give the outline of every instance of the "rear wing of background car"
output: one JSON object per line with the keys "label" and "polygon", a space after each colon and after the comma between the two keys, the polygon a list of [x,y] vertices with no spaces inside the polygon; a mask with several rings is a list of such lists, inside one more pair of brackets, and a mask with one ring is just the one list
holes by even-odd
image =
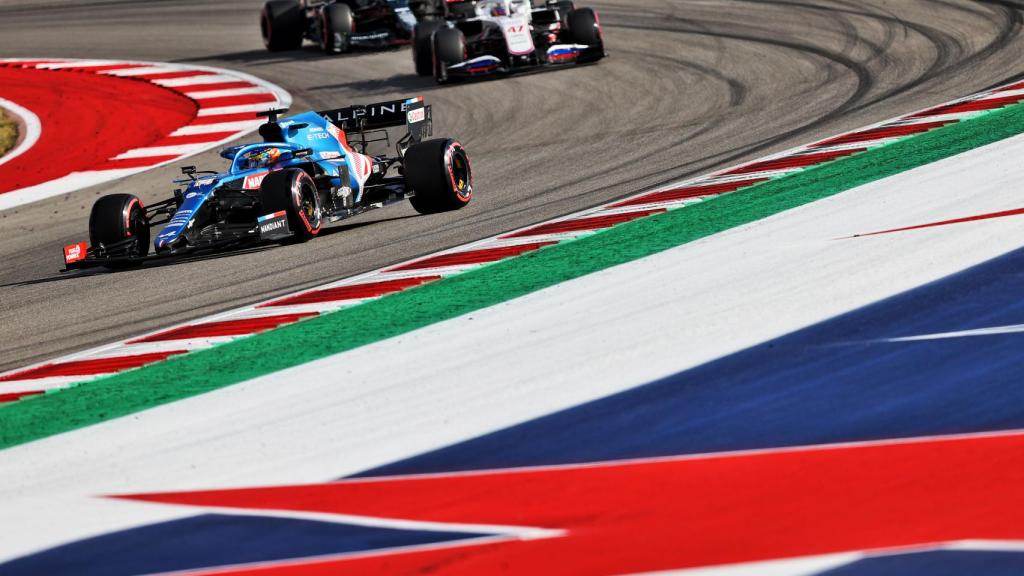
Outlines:
{"label": "rear wing of background car", "polygon": [[425,104],[422,96],[410,99],[390,101],[363,105],[354,105],[349,107],[317,112],[324,118],[345,131],[367,131],[402,126],[408,126],[411,137],[416,141],[432,134],[432,107]]}

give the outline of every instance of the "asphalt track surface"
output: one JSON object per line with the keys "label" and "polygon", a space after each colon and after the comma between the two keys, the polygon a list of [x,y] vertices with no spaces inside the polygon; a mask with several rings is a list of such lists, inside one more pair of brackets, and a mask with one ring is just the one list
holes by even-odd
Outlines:
{"label": "asphalt track surface", "polygon": [[[420,217],[408,206],[390,208],[334,225],[310,244],[255,250],[120,273],[59,274],[62,245],[86,239],[89,206],[99,194],[130,191],[151,202],[168,196],[176,167],[165,168],[0,213],[0,371],[362,272],[581,209],[654,186],[754,158],[968,94],[1018,76],[1023,71],[1022,2],[820,0],[767,2],[724,0],[629,0],[580,2],[600,9],[610,57],[598,65],[441,88],[414,75],[408,49],[325,57],[312,48],[272,55],[263,49],[257,26],[258,1],[94,0],[75,2],[5,0],[0,6],[0,56],[140,59],[213,65],[248,72],[287,88],[295,99],[295,112],[422,94],[434,105],[435,134],[458,136],[472,155],[477,195],[470,207],[455,213]],[[219,169],[223,161],[212,151],[187,162]]]}

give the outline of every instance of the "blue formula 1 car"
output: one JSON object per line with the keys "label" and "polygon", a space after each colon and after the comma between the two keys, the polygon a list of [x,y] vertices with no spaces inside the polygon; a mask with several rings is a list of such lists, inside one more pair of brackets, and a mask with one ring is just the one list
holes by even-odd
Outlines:
{"label": "blue formula 1 car", "polygon": [[[231,162],[227,172],[201,172],[187,165],[172,198],[145,207],[135,194],[113,194],[100,197],[92,207],[89,222],[89,240],[64,247],[66,270],[102,266],[113,269],[133,267],[149,260],[224,249],[262,242],[303,242],[316,236],[325,224],[408,199],[418,212],[426,214],[460,209],[469,203],[474,193],[469,157],[461,144],[452,138],[424,139],[432,134],[432,110],[421,97],[296,115],[279,121],[280,109],[261,114],[269,119],[259,130],[264,142],[225,148],[220,154]],[[392,143],[388,128],[406,126],[408,132],[395,141],[395,156],[366,154],[368,143]],[[153,252],[149,252],[151,228],[164,225],[153,241]]]}

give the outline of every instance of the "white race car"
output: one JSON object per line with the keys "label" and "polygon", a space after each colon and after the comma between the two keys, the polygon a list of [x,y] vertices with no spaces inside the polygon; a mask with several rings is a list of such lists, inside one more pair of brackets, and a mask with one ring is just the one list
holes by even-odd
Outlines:
{"label": "white race car", "polygon": [[496,73],[509,73],[546,66],[596,62],[606,55],[598,14],[592,8],[577,8],[573,1],[531,0],[439,0],[438,19],[419,22],[414,32],[413,56],[417,73],[424,76],[433,75],[438,83]]}

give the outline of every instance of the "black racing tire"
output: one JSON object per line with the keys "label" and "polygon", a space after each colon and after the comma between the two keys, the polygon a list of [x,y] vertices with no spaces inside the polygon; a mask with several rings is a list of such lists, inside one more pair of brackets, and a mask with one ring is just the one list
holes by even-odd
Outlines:
{"label": "black racing tire", "polygon": [[407,151],[404,158],[404,173],[407,187],[415,192],[410,201],[414,209],[421,214],[430,214],[461,209],[471,201],[473,196],[472,172],[468,155],[460,143],[453,139],[442,138],[425,141],[412,146]]}
{"label": "black racing tire", "polygon": [[444,26],[444,22],[436,20],[429,20],[417,23],[414,32],[414,36],[412,48],[412,52],[416,73],[420,76],[431,76],[433,69],[433,58],[432,39],[434,32]]}
{"label": "black racing tire", "polygon": [[261,32],[265,47],[272,52],[298,49],[302,45],[305,26],[305,17],[304,12],[297,0],[270,0],[264,4],[261,14]]}
{"label": "black racing tire", "polygon": [[418,21],[422,22],[427,19],[441,16],[442,12],[435,0],[410,0],[409,5],[411,10]]}
{"label": "black racing tire", "polygon": [[569,24],[568,16],[576,9],[574,1],[558,1],[556,6],[558,9],[563,27],[568,28]]}
{"label": "black racing tire", "polygon": [[321,49],[328,54],[336,54],[349,52],[350,46],[350,37],[354,30],[354,21],[351,7],[342,3],[334,3],[324,7],[321,13],[320,31],[321,37]]}
{"label": "black racing tire", "polygon": [[289,226],[294,235],[287,240],[294,242],[305,242],[319,234],[323,223],[321,199],[315,183],[311,176],[302,169],[292,168],[270,173],[265,177],[260,186],[261,209],[263,214],[270,214],[282,211],[286,212]]}
{"label": "black racing tire", "polygon": [[567,19],[570,35],[573,41],[578,44],[584,44],[593,47],[599,47],[603,49],[603,39],[598,16],[594,10],[590,8],[582,8],[570,12]]}
{"label": "black racing tire", "polygon": [[456,28],[443,27],[434,32],[432,41],[433,69],[434,77],[438,84],[443,84],[449,81],[446,67],[463,62],[465,58],[466,43],[463,33]]}
{"label": "black racing tire", "polygon": [[[89,229],[90,243],[92,247],[108,246],[130,239],[136,240],[127,250],[127,256],[141,257],[147,255],[150,241],[150,229],[146,219],[144,206],[139,198],[131,194],[112,194],[103,196],[92,205],[89,221]],[[133,262],[114,262],[106,264],[107,268],[116,269],[130,268],[140,265],[139,261]]]}

